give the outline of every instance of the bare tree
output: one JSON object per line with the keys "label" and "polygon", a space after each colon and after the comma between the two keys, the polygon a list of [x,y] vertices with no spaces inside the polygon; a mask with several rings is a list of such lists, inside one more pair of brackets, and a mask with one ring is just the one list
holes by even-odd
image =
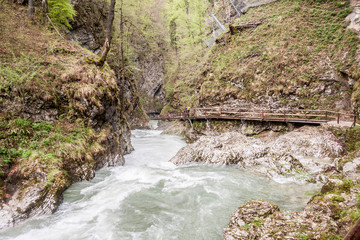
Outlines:
{"label": "bare tree", "polygon": [[34,0],[29,0],[28,3],[28,14],[31,21],[35,20],[34,19],[34,9],[35,11],[34,6]]}
{"label": "bare tree", "polygon": [[111,0],[110,6],[109,8],[109,12],[107,20],[106,29],[106,37],[105,42],[103,46],[99,60],[96,63],[97,65],[102,66],[106,60],[108,53],[109,53],[112,39],[112,28],[114,19],[115,9],[116,0]]}
{"label": "bare tree", "polygon": [[45,23],[48,11],[48,7],[47,0],[42,0],[42,23]]}

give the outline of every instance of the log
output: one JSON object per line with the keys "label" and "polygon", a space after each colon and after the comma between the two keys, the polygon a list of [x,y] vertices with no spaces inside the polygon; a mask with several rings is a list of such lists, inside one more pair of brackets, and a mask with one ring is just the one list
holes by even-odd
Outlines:
{"label": "log", "polygon": [[263,23],[264,23],[265,19],[261,19],[256,22],[252,22],[239,25],[235,26],[231,25],[229,25],[231,35],[237,34],[238,33],[248,28],[255,28]]}
{"label": "log", "polygon": [[349,232],[347,234],[344,239],[345,240],[356,240],[360,239],[360,219],[359,219]]}

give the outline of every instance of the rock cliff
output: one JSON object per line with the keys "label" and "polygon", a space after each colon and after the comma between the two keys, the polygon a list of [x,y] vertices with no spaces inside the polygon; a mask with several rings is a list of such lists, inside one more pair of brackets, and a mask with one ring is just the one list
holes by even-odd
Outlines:
{"label": "rock cliff", "polygon": [[102,69],[86,63],[86,59],[94,55],[76,44],[60,38],[58,34],[27,20],[25,8],[6,1],[2,3],[3,8],[0,17],[0,61],[6,64],[0,65],[0,111],[0,228],[11,226],[29,217],[54,212],[62,201],[62,192],[74,182],[93,178],[97,169],[106,166],[117,166],[125,164],[123,155],[133,150],[130,141],[130,128],[125,117],[125,111],[115,73],[107,64]]}

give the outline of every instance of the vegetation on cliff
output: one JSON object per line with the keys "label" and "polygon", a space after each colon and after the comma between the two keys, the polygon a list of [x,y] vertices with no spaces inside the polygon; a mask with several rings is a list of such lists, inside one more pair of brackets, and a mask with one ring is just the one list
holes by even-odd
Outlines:
{"label": "vegetation on cliff", "polygon": [[284,107],[322,109],[335,109],[348,111],[359,104],[358,95],[358,83],[360,78],[359,39],[355,33],[346,28],[348,24],[345,19],[353,10],[348,1],[291,1],[284,0],[251,9],[233,22],[233,26],[246,23],[262,22],[259,26],[252,28],[247,28],[232,35],[228,32],[217,40],[218,44],[208,53],[193,55],[193,59],[179,67],[173,82],[170,81],[167,94],[169,103],[167,109],[179,109],[188,105],[217,105],[237,101],[254,103],[268,108],[273,107],[279,108]]}

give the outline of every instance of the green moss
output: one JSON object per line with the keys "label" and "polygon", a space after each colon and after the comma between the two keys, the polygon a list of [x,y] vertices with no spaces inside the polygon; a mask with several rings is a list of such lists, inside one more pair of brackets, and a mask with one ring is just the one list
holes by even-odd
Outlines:
{"label": "green moss", "polygon": [[20,170],[24,176],[31,174],[33,168],[38,164],[47,174],[47,185],[49,186],[53,183],[55,175],[62,171],[64,164],[69,164],[77,162],[89,162],[91,165],[94,160],[92,154],[101,153],[103,149],[99,142],[103,138],[101,132],[97,134],[94,130],[89,127],[85,127],[83,121],[78,121],[72,124],[59,121],[58,123],[36,122],[29,119],[24,119],[6,115],[0,118],[1,145],[0,150],[0,179],[6,178],[6,173],[14,163],[18,164]]}

